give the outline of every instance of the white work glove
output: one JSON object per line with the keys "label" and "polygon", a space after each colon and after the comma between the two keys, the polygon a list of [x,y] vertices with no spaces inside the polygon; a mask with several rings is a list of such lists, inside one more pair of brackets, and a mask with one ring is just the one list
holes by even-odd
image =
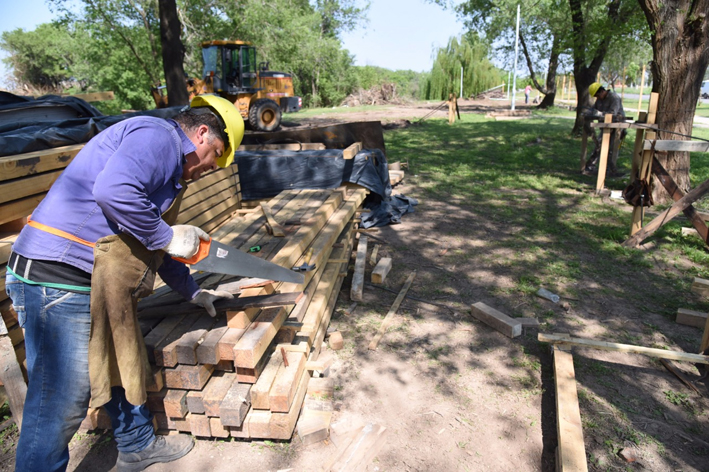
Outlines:
{"label": "white work glove", "polygon": [[215,317],[216,315],[216,310],[214,306],[214,302],[220,299],[232,299],[233,295],[229,292],[225,291],[219,291],[203,289],[197,293],[197,295],[189,302],[201,306],[206,309],[210,316]]}
{"label": "white work glove", "polygon": [[200,245],[200,240],[209,241],[210,237],[207,233],[198,227],[190,225],[176,225],[171,227],[173,231],[173,236],[170,242],[162,249],[171,256],[185,259],[189,259],[197,253]]}

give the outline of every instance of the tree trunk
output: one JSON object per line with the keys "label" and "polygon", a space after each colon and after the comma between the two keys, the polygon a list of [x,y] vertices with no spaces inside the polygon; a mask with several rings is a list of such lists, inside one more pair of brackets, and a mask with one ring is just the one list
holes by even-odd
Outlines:
{"label": "tree trunk", "polygon": [[[709,62],[709,22],[706,15],[709,10],[709,0],[677,0],[671,1],[649,0],[638,0],[652,32],[653,60],[651,66],[653,77],[653,92],[659,93],[658,113],[656,123],[660,129],[691,136],[693,120],[703,78]],[[690,157],[688,152],[669,152],[656,155],[659,162],[668,172],[680,189],[686,192],[691,188],[689,175]],[[654,185],[653,196],[655,203],[663,203],[669,201],[670,197],[661,185]],[[660,131],[657,139],[674,139],[685,140],[689,138],[666,132]]]}
{"label": "tree trunk", "polygon": [[[584,123],[583,112],[585,108],[590,106],[590,99],[587,88],[593,83],[605,57],[609,44],[616,32],[611,28],[606,28],[603,32],[603,37],[599,39],[599,45],[590,61],[587,60],[587,53],[591,48],[588,39],[590,35],[588,34],[584,17],[584,9],[581,0],[569,0],[569,4],[572,18],[574,75],[577,92],[577,99],[576,118],[572,131],[572,135],[578,136],[582,134]],[[621,21],[619,14],[620,0],[611,0],[608,4],[608,17],[612,25],[616,25]]]}
{"label": "tree trunk", "polygon": [[161,41],[163,65],[163,69],[166,81],[168,104],[170,106],[177,106],[184,105],[189,103],[189,96],[186,87],[186,83],[183,63],[185,51],[184,47],[180,39],[181,25],[178,17],[176,4],[175,0],[159,0],[160,28]]}
{"label": "tree trunk", "polygon": [[554,105],[556,89],[556,76],[558,65],[558,61],[560,53],[560,43],[558,36],[554,35],[550,55],[545,87],[541,86],[537,79],[532,60],[522,33],[520,33],[520,41],[525,58],[530,72],[530,76],[535,86],[535,88],[545,95],[542,101],[537,108],[545,109]]}

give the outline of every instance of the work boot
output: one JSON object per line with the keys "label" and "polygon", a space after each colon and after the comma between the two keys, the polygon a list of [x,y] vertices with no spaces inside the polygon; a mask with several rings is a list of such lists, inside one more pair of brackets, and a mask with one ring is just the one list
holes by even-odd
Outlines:
{"label": "work boot", "polygon": [[117,472],[138,472],[142,471],[149,466],[155,463],[163,463],[176,460],[186,455],[194,447],[194,441],[192,437],[184,434],[166,437],[162,436],[156,436],[156,439],[146,448],[140,452],[132,453],[119,452],[117,463]]}

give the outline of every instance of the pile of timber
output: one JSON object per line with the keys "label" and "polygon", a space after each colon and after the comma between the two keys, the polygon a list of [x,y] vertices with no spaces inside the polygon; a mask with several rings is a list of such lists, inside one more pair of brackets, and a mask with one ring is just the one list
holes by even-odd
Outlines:
{"label": "pile of timber", "polygon": [[[290,305],[248,308],[225,312],[212,319],[202,308],[176,304],[174,294],[160,290],[139,304],[139,316],[154,374],[154,384],[149,388],[148,405],[155,417],[158,430],[188,432],[198,437],[290,439],[306,395],[311,372],[319,368],[317,360],[347,267],[352,248],[355,212],[366,196],[366,190],[341,188],[333,190],[295,190],[283,192],[268,202],[269,217],[284,230],[285,236],[277,237],[267,231],[267,218],[261,209],[235,217],[212,233],[215,239],[245,251],[256,246],[262,248],[254,255],[286,267],[301,266],[308,256],[315,269],[305,273],[305,283],[299,284],[235,279],[217,275],[203,275],[201,287],[233,291],[235,297],[250,297],[269,294],[297,294]],[[107,427],[107,419],[101,411],[92,411],[83,425],[87,429]]]}

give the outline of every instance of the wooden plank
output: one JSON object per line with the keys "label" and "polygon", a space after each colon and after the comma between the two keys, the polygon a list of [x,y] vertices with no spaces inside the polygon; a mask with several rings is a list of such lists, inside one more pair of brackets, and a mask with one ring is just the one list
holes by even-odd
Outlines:
{"label": "wooden plank", "polygon": [[597,122],[595,123],[591,123],[591,128],[610,129],[647,129],[654,130],[658,129],[658,125],[647,123],[630,123],[626,122],[624,123],[620,122],[616,123]]}
{"label": "wooden plank", "polygon": [[643,146],[643,150],[649,150],[653,148],[653,142],[655,151],[668,151],[705,152],[709,152],[709,142],[703,141],[691,141],[669,140],[644,140]]}
{"label": "wooden plank", "polygon": [[511,338],[521,335],[522,331],[522,324],[517,320],[481,302],[477,302],[471,306],[471,312],[474,317],[503,334]]}
{"label": "wooden plank", "polygon": [[190,431],[193,436],[202,437],[211,437],[211,432],[209,418],[205,415],[194,414],[190,413],[188,419],[190,426]]}
{"label": "wooden plank", "polygon": [[366,260],[368,240],[367,236],[360,236],[357,250],[351,288],[350,295],[350,299],[354,301],[362,301],[363,299],[364,276]]}
{"label": "wooden plank", "polygon": [[661,349],[614,343],[599,341],[576,338],[565,338],[561,335],[538,333],[538,341],[564,345],[584,347],[603,350],[641,354],[658,358],[697,363],[709,364],[709,356],[697,354],[691,354],[678,351],[672,351]]}
{"label": "wooden plank", "polygon": [[205,414],[208,416],[216,417],[220,415],[219,409],[222,402],[228,392],[236,381],[236,374],[232,373],[223,373],[225,374],[212,376],[203,390],[202,396],[202,400],[204,407]]}
{"label": "wooden plank", "polygon": [[686,386],[694,391],[701,396],[701,393],[697,387],[692,383],[677,369],[668,361],[660,358],[660,363],[671,373]]}
{"label": "wooden plank", "polygon": [[270,207],[266,204],[262,202],[261,207],[262,211],[267,220],[269,226],[270,226],[273,236],[280,237],[284,237],[285,233],[283,227],[277,223],[271,211]]}
{"label": "wooden plank", "polygon": [[[203,401],[203,391],[198,391],[192,390],[187,392],[186,399],[186,403],[188,411],[193,414],[205,414],[205,409]],[[205,386],[205,390],[209,384],[209,383]],[[214,377],[210,378],[210,382],[211,381]]]}
{"label": "wooden plank", "polygon": [[[596,194],[599,194],[603,190],[607,165],[609,151],[609,147],[611,135],[611,130],[607,128],[603,130],[603,133],[600,154],[596,187]],[[604,123],[611,123],[613,116],[612,114],[605,114]]]}
{"label": "wooden plank", "polygon": [[236,367],[255,368],[264,353],[287,317],[287,311],[282,307],[264,309],[257,319],[247,330],[234,347],[234,362]]}
{"label": "wooden plank", "polygon": [[115,99],[115,95],[113,91],[108,91],[104,92],[98,92],[78,94],[61,94],[61,96],[67,96],[79,98],[87,102],[108,101]]}
{"label": "wooden plank", "polygon": [[[232,328],[238,328],[242,329],[248,327],[258,315],[261,312],[260,307],[245,307],[241,308],[235,308],[227,311],[226,313],[227,325]],[[273,284],[269,284],[265,286],[247,289],[244,289],[236,300],[240,300],[245,298],[266,297],[273,296],[275,289]],[[276,298],[282,296],[282,294],[276,294]]]}
{"label": "wooden plank", "polygon": [[196,352],[196,348],[202,341],[207,334],[209,329],[215,324],[215,319],[211,317],[208,313],[204,313],[177,342],[175,349],[176,358],[178,363],[182,364],[193,365],[197,363]]}
{"label": "wooden plank", "polygon": [[[11,342],[8,336],[2,335],[0,338],[0,378],[7,394],[9,406],[14,420],[19,430],[21,430],[23,411],[27,388],[20,366]],[[1,322],[4,328],[4,322],[0,321]]]}
{"label": "wooden plank", "polygon": [[225,326],[211,329],[204,338],[203,342],[196,349],[197,362],[204,364],[216,364],[221,360],[219,356],[218,344],[223,335],[226,333],[229,328]]}
{"label": "wooden plank", "polygon": [[73,159],[84,146],[84,144],[76,144],[45,150],[26,153],[10,156],[0,157],[0,181],[4,181],[58,169],[64,169]]}
{"label": "wooden plank", "polygon": [[230,206],[236,204],[236,199],[233,188],[229,187],[229,183],[227,182],[221,184],[228,186],[219,192],[211,193],[207,193],[207,190],[211,190],[214,186],[204,191],[203,191],[196,195],[203,198],[197,202],[197,203],[187,208],[181,209],[177,220],[177,224],[181,224],[185,222],[193,220],[204,212],[224,202],[228,202]]}
{"label": "wooden plank", "polygon": [[185,317],[186,316],[175,316],[177,317],[166,318],[148,333],[144,338],[148,357],[151,363],[155,364],[155,356],[154,352],[156,347],[174,330]]}
{"label": "wooden plank", "polygon": [[584,443],[582,426],[572,355],[568,352],[558,349],[555,345],[554,350],[554,374],[556,393],[558,452],[559,462],[556,469],[561,472],[583,472],[588,470]]}
{"label": "wooden plank", "polygon": [[177,365],[177,354],[176,349],[181,337],[190,330],[191,326],[200,318],[201,314],[193,314],[185,317],[183,321],[174,328],[154,349],[154,363],[159,366],[173,367]]}
{"label": "wooden plank", "polygon": [[281,365],[283,365],[283,358],[279,352],[274,352],[271,356],[265,368],[254,384],[251,390],[251,396],[252,408],[257,409],[270,410],[269,393]]}
{"label": "wooden plank", "polygon": [[229,438],[230,434],[228,427],[224,427],[221,422],[221,420],[217,417],[210,417],[209,420],[211,433],[212,437],[223,438]]}
{"label": "wooden plank", "polygon": [[220,339],[217,344],[218,353],[220,360],[228,360],[233,361],[234,357],[234,348],[240,339],[246,331],[246,329],[229,328]]}
{"label": "wooden plank", "polygon": [[342,155],[343,159],[348,160],[352,159],[361,151],[363,147],[361,142],[355,142],[342,151]]}
{"label": "wooden plank", "polygon": [[64,170],[56,170],[45,173],[10,181],[6,181],[0,184],[0,203],[4,203],[16,200],[33,195],[47,192]]}
{"label": "wooden plank", "polygon": [[187,392],[183,390],[169,389],[163,400],[166,416],[173,418],[184,418],[188,412],[186,398]]}
{"label": "wooden plank", "polygon": [[246,151],[276,151],[280,150],[291,151],[320,150],[326,149],[325,144],[321,143],[284,143],[280,144],[269,144],[247,145],[241,145],[237,148],[237,152]]}
{"label": "wooden plank", "polygon": [[214,365],[201,365],[189,366],[179,365],[174,369],[165,369],[165,383],[168,388],[175,389],[201,390],[204,386],[214,370]]}
{"label": "wooden plank", "polygon": [[695,277],[691,286],[691,292],[695,293],[705,297],[709,297],[709,280],[704,279],[697,277]]}
{"label": "wooden plank", "polygon": [[3,204],[0,208],[0,224],[2,224],[26,217],[31,214],[46,195],[46,192],[40,194],[34,195]]}
{"label": "wooden plank", "polygon": [[288,360],[288,365],[282,365],[278,370],[269,394],[269,400],[270,410],[274,412],[288,412],[295,396],[298,381],[305,370],[306,357],[303,353],[293,352],[289,352],[285,355]]}
{"label": "wooden plank", "polygon": [[256,367],[252,369],[248,368],[238,367],[235,368],[238,382],[243,383],[253,384],[257,381],[263,370],[264,370],[273,351],[273,343],[272,343],[259,361]]}
{"label": "wooden plank", "polygon": [[241,384],[235,381],[231,386],[221,403],[219,410],[219,416],[223,425],[226,426],[238,427],[242,425],[250,406],[250,393],[251,385],[247,384]]}
{"label": "wooden plank", "polygon": [[[677,186],[674,180],[659,162],[656,158],[652,158],[652,169],[655,175],[665,188],[674,201],[678,201],[684,196],[684,192]],[[689,219],[696,230],[699,236],[705,243],[709,243],[709,230],[701,217],[693,206],[691,204],[682,210],[685,215]],[[683,232],[684,235],[684,227]]]}
{"label": "wooden plank", "polygon": [[371,274],[371,279],[372,283],[376,283],[380,284],[383,283],[392,267],[392,258],[382,258],[377,264],[373,270]]}
{"label": "wooden plank", "polygon": [[288,413],[271,413],[269,419],[268,430],[272,439],[290,439],[293,434],[297,420],[299,414],[307,391],[307,387],[310,377],[305,370],[299,382],[291,408]]}
{"label": "wooden plank", "polygon": [[369,261],[371,266],[376,266],[377,262],[377,258],[379,249],[381,248],[381,244],[375,244],[370,255]]}
{"label": "wooden plank", "polygon": [[[649,151],[641,151],[640,165],[637,172],[639,179],[650,182],[650,175],[651,161],[653,158],[653,152]],[[646,121],[647,125],[654,125],[657,114],[657,108],[659,101],[659,93],[651,93]],[[630,233],[632,236],[642,229],[642,216],[644,211],[642,206],[638,206],[633,208]],[[645,131],[645,139],[654,140],[656,135],[656,131]],[[638,139],[636,136],[636,146]]]}
{"label": "wooden plank", "polygon": [[407,279],[405,283],[384,319],[377,333],[370,343],[368,347],[369,350],[376,350],[378,344],[386,332],[388,328],[393,321],[395,314],[406,295],[406,294],[411,286],[416,275],[416,271],[413,271]]}
{"label": "wooden plank", "polygon": [[[252,296],[247,296],[252,290],[266,292],[261,288],[245,290],[240,297],[231,299],[222,299],[215,301],[214,306],[217,312],[224,312],[233,313],[237,310],[247,310],[253,308],[261,308],[291,305],[298,302],[303,295],[302,292],[298,292],[271,294],[267,294]],[[204,307],[187,302],[178,305],[158,306],[146,309],[140,312],[141,319],[145,319],[155,317],[168,317],[188,314],[192,316],[205,313]],[[238,327],[231,325],[230,315],[227,315],[229,327]]]}
{"label": "wooden plank", "polygon": [[703,329],[706,323],[709,314],[705,312],[700,312],[686,309],[682,308],[677,309],[676,322],[683,325],[692,326]]}
{"label": "wooden plank", "polygon": [[16,240],[19,234],[20,233],[15,233],[3,237],[0,241],[0,264],[7,264],[11,250],[12,245]]}

